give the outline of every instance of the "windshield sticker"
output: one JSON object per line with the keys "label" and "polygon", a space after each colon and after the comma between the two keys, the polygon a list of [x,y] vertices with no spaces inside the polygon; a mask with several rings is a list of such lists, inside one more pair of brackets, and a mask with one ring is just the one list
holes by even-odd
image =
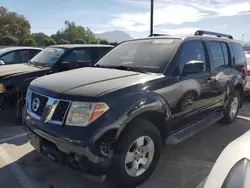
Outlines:
{"label": "windshield sticker", "polygon": [[171,39],[166,39],[162,40],[157,40],[153,41],[153,44],[169,44],[173,42],[173,40]]}

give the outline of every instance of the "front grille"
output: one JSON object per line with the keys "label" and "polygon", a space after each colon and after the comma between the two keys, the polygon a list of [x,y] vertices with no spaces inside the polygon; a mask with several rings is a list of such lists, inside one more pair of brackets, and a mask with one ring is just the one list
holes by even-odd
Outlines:
{"label": "front grille", "polygon": [[[51,123],[55,124],[62,125],[67,112],[71,102],[63,100],[57,99],[39,94],[29,90],[27,93],[27,111],[30,115],[36,119],[41,120],[42,117],[44,117],[43,120],[46,123]],[[46,108],[46,111],[43,110]],[[39,105],[36,104],[39,103]]]}
{"label": "front grille", "polygon": [[[41,117],[43,113],[43,111],[48,101],[48,97],[43,96],[36,93],[32,93],[31,98],[31,111],[37,115]],[[37,98],[38,100],[39,98],[40,104],[37,110],[35,112],[32,106],[33,101]]]}
{"label": "front grille", "polygon": [[57,106],[51,119],[54,121],[58,121],[63,122],[64,120],[65,115],[67,112],[67,110],[70,104],[70,102],[66,101],[60,101]]}

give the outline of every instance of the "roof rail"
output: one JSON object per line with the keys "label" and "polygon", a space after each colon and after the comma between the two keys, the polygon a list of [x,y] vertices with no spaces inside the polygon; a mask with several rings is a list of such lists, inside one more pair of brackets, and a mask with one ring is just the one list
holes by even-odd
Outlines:
{"label": "roof rail", "polygon": [[149,35],[149,37],[160,36],[170,36],[167,34],[153,34]]}
{"label": "roof rail", "polygon": [[220,37],[224,37],[229,39],[233,39],[234,38],[230,35],[219,33],[207,31],[199,30],[197,30],[194,35],[197,36],[197,35],[202,36],[205,34],[206,35],[210,35]]}

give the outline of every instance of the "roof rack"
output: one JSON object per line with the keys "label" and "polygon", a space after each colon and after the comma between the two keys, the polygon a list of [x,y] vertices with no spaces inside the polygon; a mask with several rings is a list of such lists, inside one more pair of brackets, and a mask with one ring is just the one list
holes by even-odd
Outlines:
{"label": "roof rack", "polygon": [[149,37],[160,36],[170,36],[167,34],[153,34],[149,35]]}
{"label": "roof rack", "polygon": [[234,38],[230,35],[219,33],[207,31],[199,30],[197,31],[196,31],[194,35],[197,36],[198,35],[199,36],[203,36],[205,34],[206,35],[210,35],[220,37],[224,37],[229,39],[233,39]]}

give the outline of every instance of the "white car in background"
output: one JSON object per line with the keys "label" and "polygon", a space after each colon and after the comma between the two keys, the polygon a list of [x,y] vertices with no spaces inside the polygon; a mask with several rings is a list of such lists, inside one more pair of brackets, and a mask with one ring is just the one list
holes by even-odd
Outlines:
{"label": "white car in background", "polygon": [[247,65],[247,83],[245,87],[245,94],[246,96],[250,96],[250,53],[246,53]]}
{"label": "white car in background", "polygon": [[250,131],[249,131],[243,135],[232,142],[225,148],[217,160],[212,169],[205,182],[201,184],[197,187],[202,188],[250,188],[250,135]]}

